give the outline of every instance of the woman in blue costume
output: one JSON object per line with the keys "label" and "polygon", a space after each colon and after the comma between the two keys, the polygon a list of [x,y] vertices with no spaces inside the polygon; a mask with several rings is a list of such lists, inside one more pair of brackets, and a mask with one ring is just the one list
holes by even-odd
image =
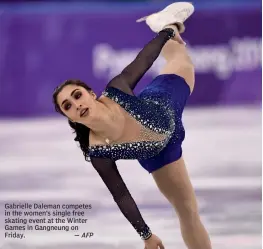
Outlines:
{"label": "woman in blue costume", "polygon": [[[161,11],[137,21],[146,21],[147,25],[157,34],[139,53],[133,62],[126,67],[123,71],[109,82],[100,98],[84,83],[78,80],[68,80],[58,87],[53,94],[53,100],[57,111],[67,117],[69,123],[76,133],[75,141],[78,141],[86,160],[91,162],[109,190],[122,213],[132,225],[144,241],[146,249],[164,248],[160,239],[152,233],[142,217],[135,202],[120,175],[115,162],[120,159],[137,159],[144,169],[151,173],[158,187],[174,208],[179,218],[182,236],[186,245],[189,249],[211,249],[209,237],[200,219],[196,198],[185,165],[182,155],[182,143],[185,136],[185,132],[182,122],[182,115],[186,102],[194,87],[194,68],[180,34],[185,30],[184,21],[193,13],[194,9],[190,3],[182,2],[171,4]],[[138,96],[134,95],[133,91],[137,84],[161,53],[167,62],[161,72]]]}

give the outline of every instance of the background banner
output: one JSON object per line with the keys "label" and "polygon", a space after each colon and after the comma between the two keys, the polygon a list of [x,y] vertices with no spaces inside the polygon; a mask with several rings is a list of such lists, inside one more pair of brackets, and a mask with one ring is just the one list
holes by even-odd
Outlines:
{"label": "background banner", "polygon": [[[156,10],[150,8],[149,11],[116,13],[112,12],[93,12],[89,13],[81,12],[63,13],[45,12],[41,13],[2,11],[0,19],[0,116],[34,116],[53,115],[52,92],[59,83],[69,78],[80,79],[89,84],[98,95],[109,80],[120,72],[130,62],[134,59],[140,50],[154,35],[144,23],[137,24],[135,20]],[[261,10],[252,8],[244,9],[197,10],[193,16],[186,22],[186,32],[183,36],[186,42],[196,68],[196,88],[188,102],[188,106],[247,104],[256,104],[261,102]],[[162,59],[158,59],[152,68],[144,77],[136,90],[137,93],[156,76],[164,63]]]}

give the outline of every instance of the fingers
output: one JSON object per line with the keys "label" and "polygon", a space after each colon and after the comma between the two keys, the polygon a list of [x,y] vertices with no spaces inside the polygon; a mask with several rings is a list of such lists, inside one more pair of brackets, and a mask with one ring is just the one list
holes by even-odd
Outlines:
{"label": "fingers", "polygon": [[180,35],[179,37],[178,35],[177,40],[178,42],[183,45],[187,45],[186,44]]}

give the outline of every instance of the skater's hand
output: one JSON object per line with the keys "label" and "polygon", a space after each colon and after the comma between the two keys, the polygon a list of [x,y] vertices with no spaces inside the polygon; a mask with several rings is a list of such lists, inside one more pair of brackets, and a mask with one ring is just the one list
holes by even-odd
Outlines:
{"label": "skater's hand", "polygon": [[165,27],[167,28],[171,28],[175,31],[175,35],[176,34],[174,38],[171,39],[173,40],[179,43],[179,44],[186,45],[186,44],[182,38],[176,26],[174,25],[169,25]]}
{"label": "skater's hand", "polygon": [[165,248],[162,243],[162,242],[156,235],[152,234],[152,236],[148,239],[144,241],[145,245],[144,249],[165,249]]}

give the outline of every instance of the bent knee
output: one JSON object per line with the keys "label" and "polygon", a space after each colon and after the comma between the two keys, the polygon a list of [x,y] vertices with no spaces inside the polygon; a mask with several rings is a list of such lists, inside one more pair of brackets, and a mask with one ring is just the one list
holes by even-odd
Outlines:
{"label": "bent knee", "polygon": [[161,74],[175,74],[183,78],[189,86],[191,91],[192,92],[194,88],[195,80],[195,73],[194,66],[191,60],[189,60],[186,58],[182,58],[181,60],[179,59],[173,60],[168,62],[163,68],[160,73]]}

